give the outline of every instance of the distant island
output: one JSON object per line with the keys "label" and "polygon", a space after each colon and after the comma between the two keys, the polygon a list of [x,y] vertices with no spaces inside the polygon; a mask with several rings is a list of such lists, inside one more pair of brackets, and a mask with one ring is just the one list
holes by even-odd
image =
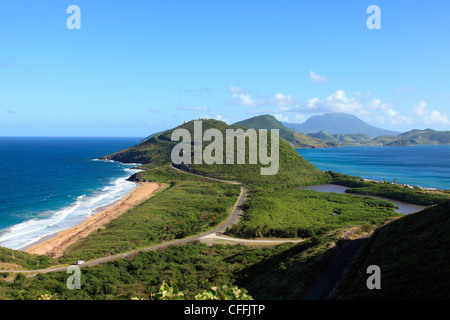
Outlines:
{"label": "distant island", "polygon": [[397,135],[402,132],[398,132],[375,127],[367,123],[353,115],[345,113],[325,113],[327,114],[312,116],[304,122],[300,124],[282,122],[285,126],[296,131],[301,132],[306,134],[311,133],[316,133],[324,130],[329,134],[333,135],[338,134],[360,134],[375,138],[384,135]]}
{"label": "distant island", "polygon": [[313,138],[331,143],[338,146],[402,146],[425,145],[446,145],[450,144],[450,131],[439,131],[427,128],[423,130],[416,129],[402,133],[378,128],[370,125],[353,115],[342,113],[330,113],[319,116],[313,116],[301,124],[297,124],[281,122],[284,126]]}

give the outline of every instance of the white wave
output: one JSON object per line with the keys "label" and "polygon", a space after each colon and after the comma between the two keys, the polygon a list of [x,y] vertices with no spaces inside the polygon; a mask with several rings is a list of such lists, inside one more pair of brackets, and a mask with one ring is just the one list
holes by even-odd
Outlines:
{"label": "white wave", "polygon": [[[94,214],[98,208],[110,205],[126,195],[138,186],[136,182],[127,181],[128,176],[119,178],[113,181],[109,185],[90,195],[82,195],[77,197],[71,205],[52,212],[47,212],[46,218],[38,219],[32,219],[10,227],[0,234],[0,245],[7,248],[16,249],[23,248],[43,238],[74,226],[78,224]],[[131,170],[132,173],[140,171],[138,170]]]}

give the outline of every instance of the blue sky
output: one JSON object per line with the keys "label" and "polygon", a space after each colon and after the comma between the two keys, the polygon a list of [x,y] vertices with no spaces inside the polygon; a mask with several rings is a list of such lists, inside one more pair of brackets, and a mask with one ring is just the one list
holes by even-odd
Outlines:
{"label": "blue sky", "polygon": [[[284,121],[299,123],[313,115],[329,112],[345,112],[353,114],[376,126],[399,131],[428,127],[450,131],[450,1],[335,1],[265,0],[102,1],[98,0],[42,1],[2,0],[0,4],[0,136],[146,136],[198,117],[218,118],[230,123],[256,115],[269,113]],[[377,4],[381,10],[381,30],[369,30],[366,25],[368,5]],[[69,30],[66,25],[67,9],[72,4],[81,8],[81,30]]]}

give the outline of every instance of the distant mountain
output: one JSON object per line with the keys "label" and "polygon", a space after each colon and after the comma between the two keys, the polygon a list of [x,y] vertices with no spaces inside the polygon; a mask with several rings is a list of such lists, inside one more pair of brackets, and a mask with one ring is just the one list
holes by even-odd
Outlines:
{"label": "distant mountain", "polygon": [[295,148],[314,148],[333,147],[337,147],[337,143],[326,141],[312,137],[306,135],[286,127],[279,121],[274,117],[270,115],[261,115],[246,120],[240,121],[232,125],[238,126],[242,126],[248,128],[260,130],[258,129],[279,129],[280,137],[287,141],[289,144]]}
{"label": "distant mountain", "polygon": [[359,134],[341,134],[329,135],[326,131],[322,130],[322,131],[315,133],[307,133],[308,136],[324,140],[329,142],[336,143],[340,145],[366,145],[373,139],[367,135]]}
{"label": "distant mountain", "polygon": [[357,117],[346,113],[329,113],[319,116],[313,116],[301,124],[285,123],[284,121],[282,124],[291,129],[303,133],[316,133],[325,130],[327,133],[332,135],[337,134],[362,134],[373,138],[384,135],[397,135],[401,133],[399,132],[378,128],[368,124]]}
{"label": "distant mountain", "polygon": [[415,129],[401,134],[396,136],[389,135],[381,136],[373,140],[369,143],[373,145],[392,146],[399,146],[422,145],[445,145],[450,144],[450,131],[437,131],[432,129],[428,129],[422,130]]}

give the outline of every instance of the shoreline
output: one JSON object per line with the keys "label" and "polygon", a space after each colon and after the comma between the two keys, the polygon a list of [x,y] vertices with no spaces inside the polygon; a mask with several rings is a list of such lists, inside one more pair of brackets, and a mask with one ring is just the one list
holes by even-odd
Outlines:
{"label": "shoreline", "polygon": [[57,258],[63,255],[64,251],[70,246],[102,227],[107,223],[144,201],[150,198],[156,192],[162,189],[165,185],[154,182],[141,182],[139,186],[123,197],[109,205],[100,207],[95,210],[95,214],[73,227],[50,235],[46,235],[37,241],[18,250],[33,254],[46,255],[53,258]]}
{"label": "shoreline", "polygon": [[335,193],[351,195],[355,196],[370,197],[379,199],[391,202],[398,206],[398,209],[395,209],[396,212],[406,215],[418,212],[427,208],[427,206],[419,205],[405,202],[398,200],[377,196],[369,195],[365,195],[348,193],[344,192],[351,187],[333,184],[323,184],[321,185],[299,187],[299,189],[306,190],[311,190],[315,191],[328,193],[335,192]]}

